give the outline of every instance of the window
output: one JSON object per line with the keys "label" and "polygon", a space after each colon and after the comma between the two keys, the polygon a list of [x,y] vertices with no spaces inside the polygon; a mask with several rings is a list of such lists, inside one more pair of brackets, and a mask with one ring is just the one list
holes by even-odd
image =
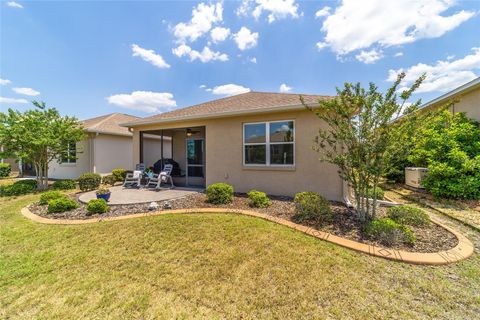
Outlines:
{"label": "window", "polygon": [[64,153],[62,156],[61,163],[76,163],[76,144],[72,142],[68,142],[70,143],[67,143]]}
{"label": "window", "polygon": [[289,166],[294,165],[294,121],[291,120],[287,121],[282,121],[255,123],[248,123],[244,124],[244,165],[281,166]]}

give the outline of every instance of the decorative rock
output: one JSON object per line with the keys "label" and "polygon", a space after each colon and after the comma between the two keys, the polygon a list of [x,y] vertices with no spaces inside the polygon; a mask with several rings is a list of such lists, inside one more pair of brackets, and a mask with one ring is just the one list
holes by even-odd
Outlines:
{"label": "decorative rock", "polygon": [[165,210],[169,210],[173,208],[172,207],[171,203],[167,201],[167,203],[166,201],[163,205],[163,209]]}
{"label": "decorative rock", "polygon": [[148,208],[148,210],[152,211],[157,210],[158,210],[159,206],[160,205],[156,202],[151,202]]}

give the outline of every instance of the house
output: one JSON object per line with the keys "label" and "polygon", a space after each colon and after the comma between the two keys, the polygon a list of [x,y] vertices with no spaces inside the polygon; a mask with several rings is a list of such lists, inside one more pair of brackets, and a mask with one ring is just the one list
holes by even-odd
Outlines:
{"label": "house", "polygon": [[[172,145],[172,158],[179,164],[181,173],[174,176],[175,183],[179,185],[203,187],[219,181],[232,184],[237,192],[247,192],[253,188],[274,195],[292,196],[299,191],[315,191],[332,200],[342,201],[343,195],[343,181],[339,176],[337,167],[319,160],[319,155],[312,147],[319,128],[325,128],[326,124],[313,113],[301,105],[298,94],[248,92],[136,120],[123,124],[133,132],[133,151],[132,164],[144,162],[146,158],[147,135],[170,137]],[[318,105],[318,101],[331,97],[316,95],[303,95],[307,104]]]}
{"label": "house", "polygon": [[447,93],[424,104],[420,108],[420,110],[430,110],[444,106],[447,103],[452,100],[456,101],[449,109],[452,113],[465,112],[468,117],[477,121],[480,122],[480,77],[479,77]]}
{"label": "house", "polygon": [[[141,118],[121,113],[113,113],[81,121],[84,127],[86,135],[86,139],[74,145],[69,145],[66,151],[70,156],[60,161],[52,161],[49,166],[49,177],[53,179],[75,179],[82,174],[86,172],[95,172],[103,175],[108,174],[115,168],[133,169],[132,165],[133,135],[127,128],[119,125],[121,123],[139,120]],[[160,137],[146,135],[144,138],[144,161],[148,168],[161,158],[162,148],[162,142]],[[164,139],[163,146],[163,151],[164,157],[171,158],[171,144],[169,139]]]}

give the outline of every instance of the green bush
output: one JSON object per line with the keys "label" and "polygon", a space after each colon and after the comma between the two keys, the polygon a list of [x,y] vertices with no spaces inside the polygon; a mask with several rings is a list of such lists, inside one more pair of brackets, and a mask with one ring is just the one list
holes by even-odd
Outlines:
{"label": "green bush", "polygon": [[[379,187],[377,187],[376,190],[376,199],[379,200],[383,200],[384,198],[384,190]],[[368,198],[373,199],[374,197],[374,188],[369,188],[367,192],[367,194]]]}
{"label": "green bush", "polygon": [[11,171],[11,165],[8,163],[0,163],[0,177],[8,177],[10,175]]}
{"label": "green bush", "polygon": [[102,180],[102,182],[103,184],[113,186],[117,180],[115,176],[112,174],[113,175],[108,175],[103,177]]}
{"label": "green bush", "polygon": [[11,196],[17,196],[26,194],[31,193],[36,190],[37,186],[37,184],[36,180],[32,180],[30,179],[28,180],[21,180],[17,181],[13,184],[0,186],[0,197]]}
{"label": "green bush", "polygon": [[430,222],[429,216],[424,211],[420,209],[407,206],[395,206],[397,207],[392,207],[388,209],[387,213],[387,217],[400,224],[414,226],[419,226],[428,225]]}
{"label": "green bush", "polygon": [[93,173],[83,173],[78,179],[79,187],[83,192],[97,189],[101,183],[101,177],[99,174]]}
{"label": "green bush", "polygon": [[109,209],[107,203],[104,199],[93,199],[88,202],[87,207],[86,207],[89,214],[87,215],[96,214],[101,214],[107,212]]}
{"label": "green bush", "polygon": [[45,192],[40,195],[40,199],[39,204],[44,205],[49,204],[47,203],[51,200],[67,197],[65,195],[58,191],[49,191]]}
{"label": "green bush", "polygon": [[119,168],[112,170],[112,175],[115,177],[116,181],[121,181],[122,183],[125,179],[127,174],[127,170]]}
{"label": "green bush", "polygon": [[265,208],[270,206],[272,202],[271,201],[266,194],[266,193],[255,190],[251,190],[247,194],[251,202],[250,203],[251,206],[259,208]]}
{"label": "green bush", "polygon": [[69,198],[65,197],[61,198],[55,199],[49,201],[48,204],[48,212],[51,213],[59,213],[72,210],[78,208],[78,207],[77,203],[73,200]]}
{"label": "green bush", "polygon": [[233,186],[230,185],[225,183],[216,183],[208,186],[206,191],[207,201],[214,204],[224,204],[232,202],[233,200],[234,191]]}
{"label": "green bush", "polygon": [[52,188],[56,190],[68,190],[75,189],[76,187],[76,183],[74,180],[68,179],[64,179],[66,180],[59,180],[55,181],[52,185]]}
{"label": "green bush", "polygon": [[333,215],[329,203],[325,198],[318,194],[314,192],[301,192],[296,194],[294,198],[294,202],[296,206],[296,213],[293,219],[298,222],[302,222],[306,221],[313,222],[318,225],[322,225],[331,222]]}
{"label": "green bush", "polygon": [[416,240],[415,236],[410,228],[404,225],[400,224],[389,218],[382,218],[371,221],[365,230],[365,234],[370,238],[374,239],[385,245],[390,246],[395,245],[401,243],[405,243],[410,245],[414,244]]}

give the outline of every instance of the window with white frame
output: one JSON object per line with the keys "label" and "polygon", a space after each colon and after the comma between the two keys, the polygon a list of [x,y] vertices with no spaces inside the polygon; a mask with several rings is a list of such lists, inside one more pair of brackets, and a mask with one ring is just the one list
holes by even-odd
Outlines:
{"label": "window with white frame", "polygon": [[294,165],[294,151],[295,147],[294,124],[293,120],[279,121],[248,123],[244,123],[244,131],[243,144],[244,152],[244,165],[275,166],[290,166]]}
{"label": "window with white frame", "polygon": [[62,154],[61,163],[76,163],[76,143],[72,142],[70,142],[66,144],[66,147],[64,153]]}

